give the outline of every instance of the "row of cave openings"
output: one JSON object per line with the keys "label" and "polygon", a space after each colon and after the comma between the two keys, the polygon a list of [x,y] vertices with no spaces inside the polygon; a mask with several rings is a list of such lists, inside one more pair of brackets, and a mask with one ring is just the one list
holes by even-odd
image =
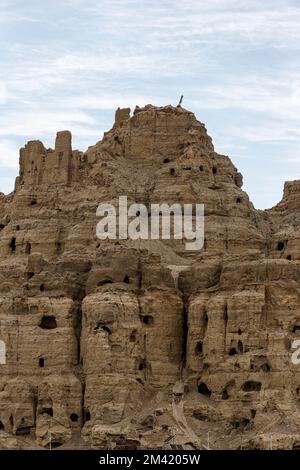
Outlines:
{"label": "row of cave openings", "polygon": [[[14,253],[16,252],[16,237],[12,237],[10,241],[9,246],[11,252]],[[28,256],[31,252],[31,244],[28,242],[26,242],[25,249],[25,254],[28,254]],[[34,206],[37,205],[37,200],[38,199],[34,198],[30,200],[30,206]],[[0,231],[2,231],[6,226],[7,225],[1,224],[0,225]],[[20,231],[20,227],[18,224],[15,229],[16,231]]]}
{"label": "row of cave openings", "polygon": [[[251,420],[255,420],[254,419],[256,415],[256,410],[254,409],[250,409],[249,419],[245,417],[237,419],[232,419],[230,423],[233,428],[236,429],[241,429],[245,430],[248,429],[248,431],[251,427]],[[207,421],[209,418],[207,414],[197,409],[193,411],[193,417],[201,421]]]}
{"label": "row of cave openings", "polygon": [[[233,356],[247,352],[249,349],[246,345],[245,347],[240,339],[232,345],[229,350],[228,355]],[[262,386],[261,382],[257,381],[249,380],[242,385],[241,390],[245,392],[259,392]],[[250,365],[250,371],[257,371],[270,372],[271,368],[266,358],[262,358],[261,363],[257,365],[254,360]],[[207,397],[211,396],[212,392],[204,381],[201,381],[197,386],[198,392]],[[230,389],[235,386],[235,382],[231,381],[222,391],[222,400],[228,400],[230,395]],[[209,319],[205,308],[202,318],[202,325],[203,339],[205,336]],[[196,342],[195,349],[195,356],[203,356],[204,351],[203,348],[203,340],[201,340]],[[226,303],[224,311],[225,335],[227,326],[228,318],[227,305]],[[209,365],[205,363],[203,365],[203,370],[208,370]],[[239,327],[238,331],[238,335],[242,335],[242,331]]]}
{"label": "row of cave openings", "polygon": [[[169,172],[171,176],[176,176],[176,172],[175,168],[170,168]],[[217,174],[217,168],[218,167],[214,166],[212,168],[212,174],[215,175]],[[166,164],[170,163],[170,160],[167,158],[166,157],[163,161],[164,164]],[[203,172],[204,170],[204,169],[203,165],[200,165],[198,169],[199,169],[200,172]],[[186,167],[188,166],[182,168],[187,171],[191,171],[192,169],[192,167]]]}
{"label": "row of cave openings", "polygon": [[[55,315],[44,315],[41,320],[38,326],[42,329],[47,330],[52,330],[57,328],[57,323]],[[152,315],[145,314],[147,315],[141,315],[140,318],[141,322],[147,327],[151,327],[154,323],[154,319]],[[111,330],[107,325],[103,325],[101,321],[95,328],[97,331],[100,327],[104,331],[109,335],[113,334]],[[41,369],[45,367],[45,357],[40,357],[38,361],[38,365]],[[136,342],[136,330],[133,330],[129,338],[129,342]],[[145,367],[139,365],[138,369],[141,370],[145,368]],[[145,360],[142,360],[143,365],[144,364]]]}
{"label": "row of cave openings", "polygon": [[[136,363],[136,371],[143,372],[147,375],[146,373],[149,372],[151,373],[151,365],[147,362],[145,358],[137,358]],[[140,314],[140,320],[142,324],[146,327],[152,327],[154,324],[154,319],[153,315],[149,314]],[[112,333],[111,328],[103,323],[104,322],[100,322],[95,326],[94,330],[102,329],[109,337]],[[112,284],[117,281],[115,281],[110,278],[106,278],[98,282],[97,287],[100,287],[108,284]],[[137,330],[133,330],[129,337],[129,341],[132,343],[137,340]],[[130,277],[126,274],[122,281],[122,282],[126,284],[130,284]],[[140,276],[137,281],[140,287],[141,281]],[[143,383],[140,377],[136,379],[141,383]]]}
{"label": "row of cave openings", "polygon": [[[281,252],[285,252],[284,251],[287,245],[288,241],[289,240],[286,240],[282,241],[278,241],[277,246],[277,251]],[[286,258],[288,261],[292,261],[292,257],[289,253],[286,257]]]}
{"label": "row of cave openings", "polygon": [[[11,253],[15,253],[16,251],[17,245],[17,241],[16,237],[12,237],[9,244],[9,248]],[[24,253],[27,255],[30,255],[32,250],[32,246],[30,242],[26,242],[25,247]],[[57,242],[55,243],[56,253],[57,255],[61,255],[62,253],[62,244],[61,242]]]}
{"label": "row of cave openings", "polygon": [[[253,372],[257,372],[261,371],[267,373],[271,371],[271,367],[267,360],[267,358],[263,356],[259,356],[258,358],[254,358],[250,363],[250,370]],[[245,392],[260,392],[262,385],[260,381],[248,380],[241,386],[241,390]],[[247,352],[249,348],[243,345],[242,341],[238,341],[236,345],[231,347],[229,351],[229,356],[233,356]],[[197,387],[199,393],[207,397],[211,396],[212,392],[204,381],[201,381]],[[230,390],[235,386],[235,382],[231,381],[222,391],[222,400],[227,400],[230,396]],[[203,341],[198,341],[195,346],[195,352],[196,356],[203,356]],[[208,316],[206,310],[204,310],[203,319],[203,337],[204,339],[208,323]],[[228,319],[227,305],[225,305],[224,315],[225,327],[226,331]],[[295,324],[291,330],[294,334],[300,331],[300,324]],[[210,366],[207,364],[203,364],[203,370],[206,370]],[[242,335],[242,331],[239,327],[238,331],[238,335]],[[239,363],[235,364],[239,369]]]}
{"label": "row of cave openings", "polygon": [[[57,321],[55,315],[43,315],[38,325],[41,329],[48,330],[52,330],[57,328]],[[154,324],[154,319],[152,315],[146,315],[148,314],[140,316],[141,321],[145,326],[149,327]],[[38,367],[43,369],[46,365],[46,358],[42,356],[38,358]],[[106,278],[98,283],[98,287],[106,284],[110,284],[114,282],[112,279]],[[110,335],[112,333],[109,327],[105,325],[98,325],[95,329],[99,329],[100,326],[105,331]],[[130,284],[130,277],[126,274],[123,279],[122,282],[126,284]],[[131,343],[136,340],[136,333],[137,332],[133,331],[129,339]],[[27,277],[30,278],[34,276],[34,273],[27,273]],[[42,283],[39,290],[44,291],[45,287]],[[141,370],[140,366],[138,370]]]}
{"label": "row of cave openings", "polygon": [[[42,329],[48,330],[52,330],[57,328],[57,321],[55,315],[43,315],[38,326]],[[74,413],[70,414],[69,418],[72,423],[82,422],[82,425],[91,420],[91,413],[87,408],[83,408],[82,413],[82,418],[79,418],[78,414]],[[149,326],[153,325],[154,319],[152,315],[141,315],[141,320],[144,325]],[[20,426],[16,431],[16,435],[25,435],[31,433],[32,427],[24,426]],[[56,421],[53,417],[53,408],[48,406],[42,408],[39,412],[39,414],[46,414],[51,417]],[[144,371],[148,366],[145,359],[137,360],[137,369],[140,371]],[[38,358],[38,367],[43,368],[46,366],[46,360],[43,356]],[[136,331],[133,331],[131,334],[129,339],[131,342],[136,341]],[[111,334],[111,330],[105,325],[101,325],[101,328],[109,334]],[[52,448],[62,445],[62,443],[56,443],[52,441]],[[2,421],[0,421],[0,431],[5,430]],[[12,425],[11,430],[13,426],[12,416],[11,418]],[[140,381],[142,379],[136,379]],[[129,277],[128,280],[129,283]]]}
{"label": "row of cave openings", "polygon": [[[260,392],[262,387],[262,383],[260,381],[248,380],[249,381],[245,381],[241,387],[242,392]],[[209,398],[212,394],[212,392],[204,381],[202,381],[198,383],[197,388],[199,393]],[[233,380],[226,386],[224,388],[222,392],[222,400],[228,400],[230,396],[229,391],[229,390],[233,388],[235,384]]]}
{"label": "row of cave openings", "polygon": [[[208,324],[208,315],[205,309],[202,318],[202,340],[197,341],[195,347],[194,351],[196,356],[203,356],[204,352],[203,347],[203,339],[205,336]],[[245,346],[241,340],[236,341],[232,341],[228,354],[229,356],[233,356],[245,353],[249,351],[248,346]],[[228,320],[227,304],[226,303],[224,310],[225,335],[226,337],[226,331]],[[290,330],[292,333],[296,333],[300,331],[300,323],[296,323],[292,325]],[[263,371],[266,372],[270,371],[270,366],[265,364],[262,368]],[[243,333],[240,327],[237,332],[239,336]],[[186,335],[189,333],[185,330],[184,334]],[[290,346],[286,347],[289,351]],[[250,366],[251,370],[254,369]]]}
{"label": "row of cave openings", "polygon": [[[70,413],[69,418],[71,425],[78,424],[83,425],[87,422],[91,420],[91,413],[87,408],[83,408],[82,413],[82,418],[76,413]],[[25,422],[25,418],[21,418],[21,421],[14,434],[18,436],[30,435],[35,426],[26,426]],[[46,415],[52,417],[53,421],[65,427],[67,426],[53,417],[53,408],[50,404],[50,406],[45,406],[40,408],[39,415]],[[13,431],[14,425],[14,420],[12,414],[9,418],[9,428],[7,429],[4,425],[2,420],[0,418],[0,432],[3,431],[10,433],[14,432]],[[51,441],[51,447],[53,448],[61,446],[64,443],[61,441]],[[36,399],[34,402],[36,407]],[[36,410],[35,413],[36,416]]]}
{"label": "row of cave openings", "polygon": [[[149,372],[151,375],[151,365],[147,362],[146,358],[137,357],[136,360],[136,370],[145,374],[144,377],[146,377]],[[154,317],[149,314],[140,314],[140,321],[146,328],[154,326]],[[112,333],[111,328],[102,322],[100,322],[95,326],[94,330],[98,330],[100,329],[106,333],[109,337]],[[131,331],[129,338],[129,343],[133,343],[137,341],[137,334],[139,332],[135,329]],[[137,378],[137,381],[143,384],[142,378]],[[81,361],[82,364],[82,358]]]}
{"label": "row of cave openings", "polygon": [[[173,168],[170,168],[169,172],[171,176],[176,176],[176,169],[172,167]],[[217,173],[217,167],[215,166],[213,166],[211,170],[212,174],[215,176]],[[242,199],[241,197],[237,197],[235,201],[238,204],[242,203]],[[190,171],[192,170],[192,167],[188,166],[184,167],[183,166],[183,170]],[[203,164],[202,166],[201,164],[198,168],[200,172],[203,172],[204,170]],[[164,165],[165,164],[170,163],[170,160],[167,158],[163,160]],[[233,175],[232,178],[234,178]]]}
{"label": "row of cave openings", "polygon": [[[47,330],[57,329],[57,323],[55,315],[44,315],[41,320],[38,326],[42,329]],[[234,356],[238,354],[242,354],[249,351],[247,346],[244,347],[242,341],[238,341],[236,346],[231,347],[228,353],[229,356]],[[250,363],[250,371],[256,371],[261,370],[264,372],[268,372],[272,369],[266,360],[258,367],[256,367],[254,363]],[[154,322],[154,317],[148,314],[146,315],[141,315],[140,318],[142,322],[145,326],[153,326]],[[203,356],[203,341],[197,341],[195,347],[195,356]],[[205,335],[208,323],[208,316],[206,311],[204,311],[203,320],[203,338]],[[100,323],[95,327],[95,331],[101,327],[101,329],[110,335],[112,332],[110,328],[106,325]],[[295,324],[292,329],[293,334],[300,331],[300,325]],[[39,367],[45,367],[45,358],[41,357],[39,360]],[[135,341],[137,332],[133,331],[130,337],[130,342]],[[227,307],[226,305],[224,314],[225,326],[227,326],[228,317],[227,316]],[[239,335],[242,335],[242,331],[239,327],[238,332]],[[206,368],[206,364],[204,364],[204,369]],[[187,335],[187,331],[183,333]],[[4,346],[5,349],[5,343]]]}
{"label": "row of cave openings", "polygon": [[[16,253],[17,245],[17,241],[16,237],[12,237],[12,238],[9,244],[9,248],[12,254]],[[32,251],[32,246],[30,242],[26,242],[25,247],[24,253],[27,255],[30,255]],[[56,242],[55,244],[56,250],[56,254],[61,256],[62,252],[62,243],[60,242]],[[27,280],[29,280],[34,277],[35,273],[33,272],[26,272]],[[45,284],[43,283],[39,287],[41,292],[45,292]],[[19,226],[17,226],[16,230],[19,230]]]}
{"label": "row of cave openings", "polygon": [[[56,317],[53,315],[43,315],[38,325],[41,329],[46,330],[53,330],[58,327]],[[76,413],[71,413],[69,416],[70,422],[74,424],[79,423],[83,425],[87,422],[91,420],[91,414],[89,410],[84,407],[82,411],[82,418]],[[31,434],[31,432],[34,427],[30,427],[22,424],[26,420],[22,418],[20,426],[16,429],[15,434],[18,435],[24,435]],[[53,418],[54,421],[59,423],[53,416],[53,406],[45,406],[40,409],[39,414],[45,414]],[[14,424],[12,415],[9,420],[10,424],[10,429],[6,429],[2,421],[0,419],[0,431],[12,432]],[[38,358],[38,367],[43,369],[46,365],[46,358],[42,356]],[[60,442],[51,441],[52,448],[58,447],[64,443]],[[0,343],[0,348],[5,351],[5,342],[1,340]],[[66,424],[60,423],[64,426]]]}

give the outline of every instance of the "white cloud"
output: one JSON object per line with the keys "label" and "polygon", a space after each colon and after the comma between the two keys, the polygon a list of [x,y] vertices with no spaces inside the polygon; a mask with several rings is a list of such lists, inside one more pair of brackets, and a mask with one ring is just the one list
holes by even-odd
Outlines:
{"label": "white cloud", "polygon": [[[206,96],[206,100],[200,102],[202,105],[211,109],[215,109],[238,108],[261,113],[284,119],[300,119],[300,84],[298,71],[288,74],[284,72],[280,75],[280,80],[268,77],[262,77],[259,75],[250,75],[237,77],[224,77],[222,83],[215,85],[204,85],[200,93]],[[200,101],[194,98],[193,103],[199,107]]]}
{"label": "white cloud", "polygon": [[0,143],[0,168],[13,169],[17,169],[18,167],[18,161],[19,157],[18,153],[18,149],[15,143],[11,141],[7,140],[1,140]]}
{"label": "white cloud", "polygon": [[[113,36],[121,36],[126,33],[134,35],[138,33],[144,33],[140,40],[146,43],[151,39],[152,46],[165,48],[167,46],[177,48],[182,42],[186,44],[209,39],[210,44],[220,41],[220,35],[222,35],[221,43],[225,44],[231,41],[231,46],[239,46],[237,41],[238,37],[257,45],[262,44],[277,47],[293,47],[298,48],[300,9],[286,1],[267,0],[263,2],[253,1],[249,2],[233,1],[181,0],[160,2],[156,1],[152,2],[124,1],[105,0],[100,3],[92,2],[92,6],[82,4],[82,8],[91,15],[86,21],[92,23],[97,18],[102,18],[105,31],[111,28]],[[232,35],[236,35],[236,45],[232,39]]]}
{"label": "white cloud", "polygon": [[292,159],[297,157],[297,147],[300,136],[300,89],[298,52],[300,47],[300,9],[298,3],[292,0],[195,0],[155,0],[151,1],[129,0],[37,0],[0,0],[2,33],[0,37],[0,56],[1,78],[7,93],[0,92],[0,163],[2,179],[8,166],[17,167],[17,142],[36,138],[48,142],[53,142],[57,130],[70,129],[80,149],[93,144],[111,124],[112,109],[151,103],[159,105],[176,103],[181,93],[185,95],[184,105],[200,116],[209,116],[217,133],[216,140],[220,148],[249,158],[249,144],[261,152],[259,144],[267,142],[285,145]]}
{"label": "white cloud", "polygon": [[2,81],[0,81],[0,105],[2,105],[6,103],[7,98],[7,94],[6,83]]}
{"label": "white cloud", "polygon": [[14,186],[15,178],[13,177],[4,176],[0,175],[0,192],[5,193],[3,194],[8,194],[13,190]]}
{"label": "white cloud", "polygon": [[68,129],[77,123],[81,123],[87,129],[95,127],[96,124],[94,119],[87,113],[71,110],[73,111],[68,112],[61,110],[43,111],[35,110],[19,112],[8,112],[6,116],[0,116],[0,136],[27,136],[31,138],[37,136],[50,135],[54,134],[57,130]]}

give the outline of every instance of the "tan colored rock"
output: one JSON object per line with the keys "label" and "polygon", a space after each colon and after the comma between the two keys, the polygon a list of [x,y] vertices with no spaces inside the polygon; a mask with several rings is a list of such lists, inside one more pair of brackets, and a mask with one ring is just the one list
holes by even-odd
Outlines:
{"label": "tan colored rock", "polygon": [[[271,433],[274,448],[298,448],[299,442],[300,368],[291,361],[293,341],[300,338],[299,266],[300,254],[300,181],[286,183],[282,202],[270,210],[256,211],[242,187],[243,179],[229,158],[216,152],[204,125],[184,108],[146,106],[136,109],[130,118],[130,108],[116,110],[114,127],[84,153],[73,149],[70,131],[58,132],[54,149],[46,149],[40,141],[30,141],[20,152],[20,172],[14,192],[7,196],[0,194],[0,341],[4,342],[6,364],[0,364],[0,448],[50,447],[77,448],[169,448],[170,443],[180,443],[185,448],[206,448],[209,431],[211,448],[269,448]],[[102,202],[117,203],[121,195],[127,195],[129,204],[139,201],[148,207],[153,203],[201,203],[205,205],[205,243],[202,251],[187,252],[182,240],[97,240],[97,205]]]}

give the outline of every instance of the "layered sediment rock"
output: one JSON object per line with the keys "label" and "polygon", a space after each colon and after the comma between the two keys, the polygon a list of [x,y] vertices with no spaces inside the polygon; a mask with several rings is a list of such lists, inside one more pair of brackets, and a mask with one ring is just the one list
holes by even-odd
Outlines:
{"label": "layered sediment rock", "polygon": [[[187,448],[205,448],[210,430],[210,447],[215,448],[268,448],[270,431],[277,447],[291,448],[299,446],[300,367],[291,362],[293,340],[300,338],[299,265],[300,181],[286,183],[283,200],[271,210],[256,211],[242,187],[242,177],[227,156],[217,154],[203,124],[190,111],[169,106],[159,108],[150,105],[136,109],[131,117],[129,109],[117,109],[115,124],[102,140],[85,152],[73,151],[69,131],[58,132],[54,149],[46,149],[40,141],[29,142],[20,152],[20,172],[14,193],[0,196],[0,339],[5,350],[5,364],[0,364],[0,445],[4,448],[26,448],[51,446],[111,448],[167,448],[173,441]],[[205,205],[205,244],[201,251],[186,251],[183,240],[100,240],[96,238],[97,206],[102,202],[118,203],[118,197],[127,195],[129,203],[200,203]]]}

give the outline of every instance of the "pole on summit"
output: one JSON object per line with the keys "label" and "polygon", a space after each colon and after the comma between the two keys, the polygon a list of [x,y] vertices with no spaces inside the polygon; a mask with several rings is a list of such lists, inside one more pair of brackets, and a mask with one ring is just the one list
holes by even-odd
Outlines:
{"label": "pole on summit", "polygon": [[182,94],[179,102],[177,106],[177,107],[181,107],[181,106],[183,99],[184,96]]}

